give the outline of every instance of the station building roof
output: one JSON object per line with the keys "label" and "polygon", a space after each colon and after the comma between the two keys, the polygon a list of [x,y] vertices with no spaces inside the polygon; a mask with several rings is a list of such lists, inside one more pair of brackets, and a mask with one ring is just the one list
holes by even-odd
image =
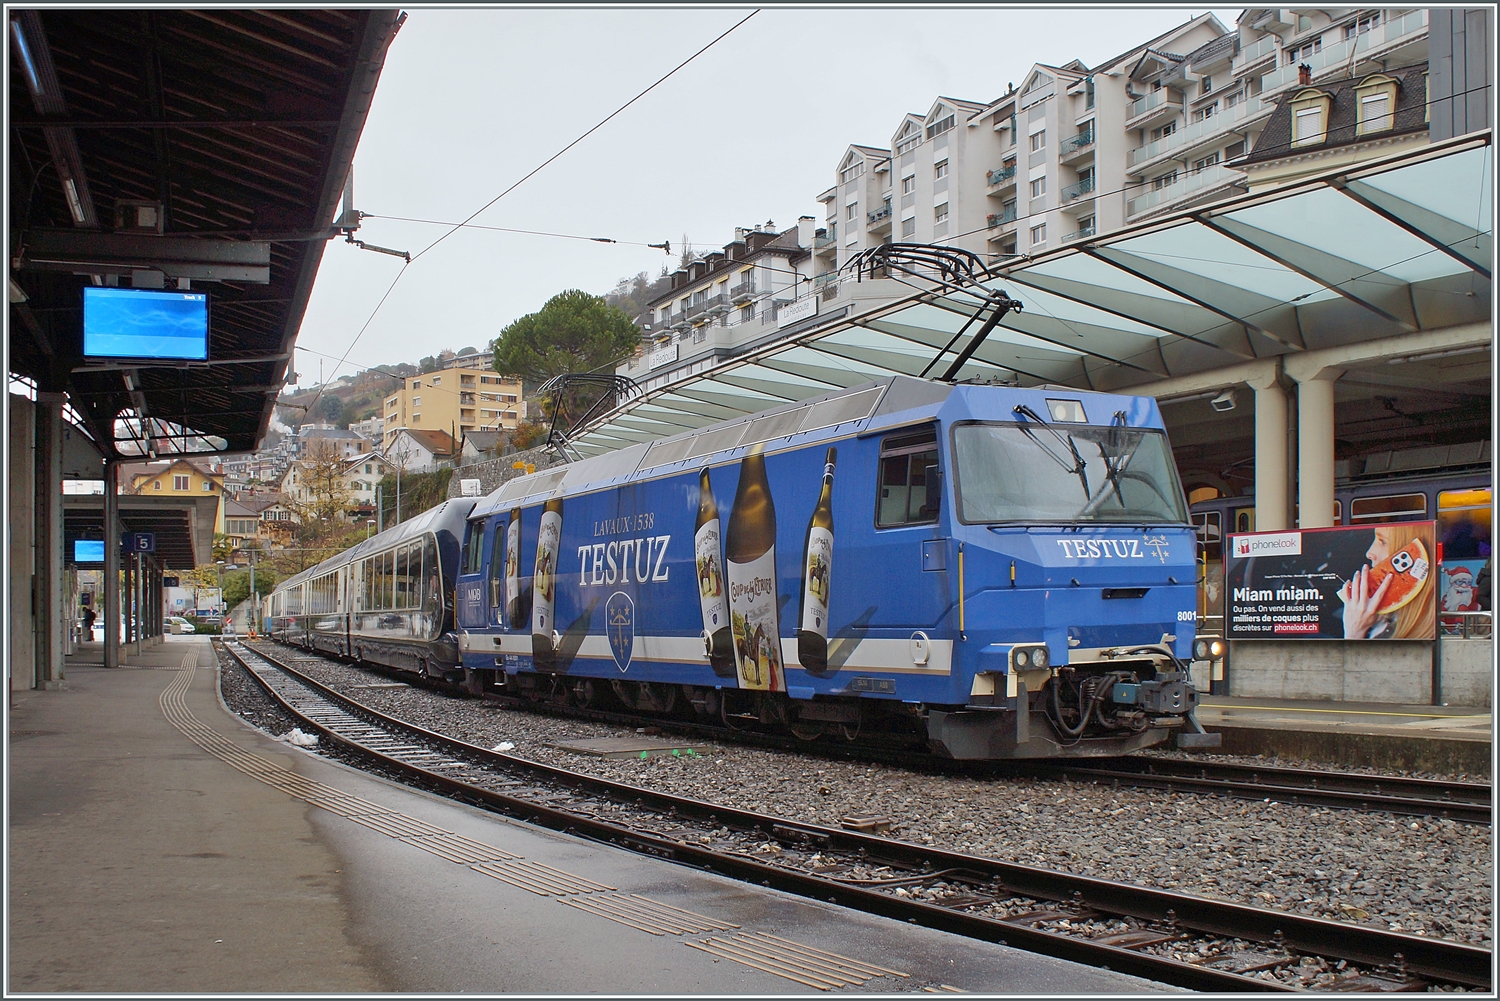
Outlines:
{"label": "station building roof", "polygon": [[[1023,302],[1023,310],[1009,312],[958,372],[955,380],[1035,385],[1052,384],[1102,391],[1151,394],[1153,386],[1264,359],[1491,321],[1493,148],[1486,132],[1333,172],[1275,191],[1222,201],[991,269],[981,284]],[[987,301],[973,291],[923,288],[914,280],[911,297],[773,344],[635,397],[605,416],[571,443],[583,455],[598,454],[894,375],[942,370],[970,345]]]}
{"label": "station building roof", "polygon": [[[259,446],[288,369],[292,348],[344,187],[388,46],[404,15],[393,9],[176,10],[97,8],[8,10],[14,55],[10,62],[10,212],[13,240],[10,292],[10,372],[34,380],[42,392],[67,392],[75,420],[106,457],[249,451]],[[210,295],[208,362],[101,365],[82,356],[82,287],[93,283],[178,288],[182,281]]]}

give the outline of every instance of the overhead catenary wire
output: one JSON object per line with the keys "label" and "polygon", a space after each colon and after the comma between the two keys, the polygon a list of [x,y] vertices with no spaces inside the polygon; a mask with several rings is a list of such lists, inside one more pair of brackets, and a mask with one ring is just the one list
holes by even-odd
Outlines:
{"label": "overhead catenary wire", "polygon": [[[347,348],[330,376],[335,376],[409,268],[418,260],[496,203],[662,84],[759,13],[761,9],[757,8],[683,60],[666,73],[518,180],[503,190],[460,223],[405,262]],[[309,409],[317,403],[324,387],[320,387],[312,402],[308,404]]]}

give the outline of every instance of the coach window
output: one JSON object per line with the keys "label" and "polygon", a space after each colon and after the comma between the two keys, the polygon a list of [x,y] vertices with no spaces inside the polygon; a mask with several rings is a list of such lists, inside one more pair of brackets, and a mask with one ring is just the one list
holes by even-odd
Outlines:
{"label": "coach window", "polygon": [[1425,518],[1427,510],[1427,496],[1421,493],[1353,498],[1350,504],[1350,524],[1420,520]]}
{"label": "coach window", "polygon": [[384,610],[392,610],[395,606],[393,601],[394,585],[395,554],[393,549],[383,554],[381,558],[381,584],[380,607]]}
{"label": "coach window", "polygon": [[508,555],[506,550],[508,531],[508,525],[500,519],[495,519],[496,523],[492,544],[489,568],[489,602],[497,623],[501,621],[501,611],[504,601],[504,578]]}
{"label": "coach window", "polygon": [[[1445,562],[1459,560],[1484,560],[1491,555],[1491,527],[1492,491],[1486,488],[1440,491],[1437,498],[1438,537],[1442,547],[1442,558]],[[1478,565],[1473,571],[1477,575]]]}
{"label": "coach window", "polygon": [[429,536],[423,542],[423,578],[426,582],[423,593],[424,609],[435,614],[441,607],[442,578],[435,539]]}
{"label": "coach window", "polygon": [[934,522],[937,518],[936,504],[928,508],[928,467],[936,467],[938,462],[935,427],[928,427],[917,431],[894,435],[883,440],[881,447],[876,524],[880,528]]}

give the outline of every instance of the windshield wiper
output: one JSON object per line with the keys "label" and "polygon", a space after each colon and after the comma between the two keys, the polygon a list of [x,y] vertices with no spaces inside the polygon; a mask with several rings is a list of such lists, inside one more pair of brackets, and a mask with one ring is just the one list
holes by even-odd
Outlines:
{"label": "windshield wiper", "polygon": [[1092,496],[1087,477],[1085,464],[1071,434],[1064,437],[1027,405],[1017,404],[1013,409],[1013,413],[1018,413],[1038,422],[1059,442],[1067,446],[1075,463],[1070,468],[1066,461],[1044,445],[1025,424],[1017,424],[1021,431],[1058,462],[1061,467],[1079,477],[1086,500]]}

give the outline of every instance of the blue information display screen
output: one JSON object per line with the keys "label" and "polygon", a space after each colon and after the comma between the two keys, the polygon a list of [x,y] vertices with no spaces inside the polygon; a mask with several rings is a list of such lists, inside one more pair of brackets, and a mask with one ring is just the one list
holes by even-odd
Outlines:
{"label": "blue information display screen", "polygon": [[104,540],[74,540],[74,563],[102,563],[104,559]]}
{"label": "blue information display screen", "polygon": [[110,358],[206,360],[208,356],[208,297],[202,292],[162,291],[86,286],[84,290],[84,356]]}

